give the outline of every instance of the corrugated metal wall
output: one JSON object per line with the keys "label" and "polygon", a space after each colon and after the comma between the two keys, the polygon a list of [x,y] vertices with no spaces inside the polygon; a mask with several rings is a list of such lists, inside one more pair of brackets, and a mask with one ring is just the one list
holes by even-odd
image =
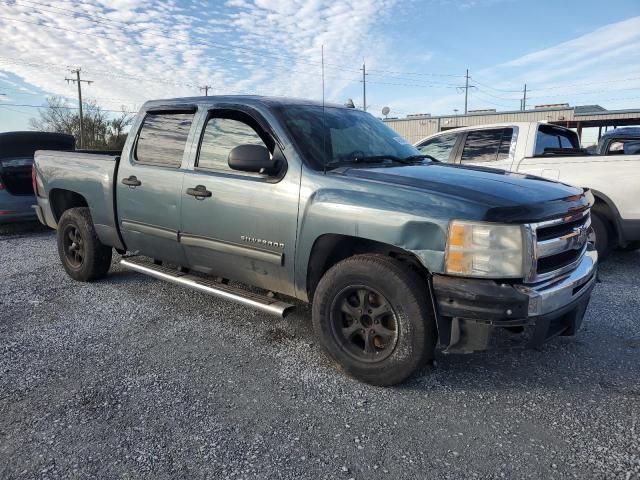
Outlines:
{"label": "corrugated metal wall", "polygon": [[[393,119],[384,120],[386,124],[412,143],[416,142],[425,137],[443,130],[459,127],[484,125],[493,123],[539,121],[569,121],[574,120],[574,112],[573,108],[564,109],[527,111],[521,112],[509,112],[485,114],[432,117]],[[602,118],[602,114],[594,117]]]}

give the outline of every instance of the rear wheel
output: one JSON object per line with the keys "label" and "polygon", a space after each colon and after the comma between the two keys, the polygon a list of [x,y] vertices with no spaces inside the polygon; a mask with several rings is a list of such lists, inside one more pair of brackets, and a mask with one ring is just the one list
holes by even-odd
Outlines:
{"label": "rear wheel", "polygon": [[70,209],[64,212],[58,224],[57,235],[58,252],[63,265],[69,276],[78,281],[91,281],[105,276],[111,266],[112,249],[102,244],[97,235],[91,217],[89,209],[85,207]]}
{"label": "rear wheel", "polygon": [[371,384],[385,386],[401,382],[432,358],[437,338],[434,320],[428,298],[426,283],[415,273],[396,260],[382,255],[359,255],[342,261],[334,266],[323,276],[315,292],[313,304],[313,321],[315,332],[328,354],[350,374],[360,380]]}

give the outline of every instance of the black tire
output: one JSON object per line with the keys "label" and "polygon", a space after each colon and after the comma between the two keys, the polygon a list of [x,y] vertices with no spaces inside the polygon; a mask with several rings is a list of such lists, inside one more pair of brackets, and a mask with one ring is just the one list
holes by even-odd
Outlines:
{"label": "black tire", "polygon": [[429,300],[426,282],[416,273],[390,257],[368,254],[351,257],[340,262],[327,271],[318,284],[313,301],[313,322],[315,333],[327,353],[349,374],[361,381],[378,386],[388,386],[402,382],[420,367],[433,358],[437,337],[435,322]]}
{"label": "black tire", "polygon": [[69,276],[78,281],[89,282],[104,277],[107,273],[111,264],[112,248],[102,244],[98,238],[91,217],[89,207],[71,208],[65,211],[58,222],[57,235],[58,252],[63,265]]}
{"label": "black tire", "polygon": [[594,242],[598,255],[599,260],[603,260],[607,258],[613,249],[614,245],[615,236],[606,217],[600,213],[592,210],[591,217],[591,226],[592,230],[590,236],[590,240]]}

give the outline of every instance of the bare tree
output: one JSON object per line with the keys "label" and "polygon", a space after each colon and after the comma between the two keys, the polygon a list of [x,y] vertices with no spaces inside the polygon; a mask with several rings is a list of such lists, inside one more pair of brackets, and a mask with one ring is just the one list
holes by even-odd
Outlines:
{"label": "bare tree", "polygon": [[[94,102],[83,103],[83,116],[84,132],[83,144],[87,149],[118,150],[124,146],[127,130],[133,119],[133,115],[123,110],[118,116],[111,118]],[[55,96],[47,99],[45,108],[39,110],[39,118],[30,118],[30,126],[35,130],[72,134],[79,145],[80,127],[80,119],[78,111],[70,107],[62,97]]]}

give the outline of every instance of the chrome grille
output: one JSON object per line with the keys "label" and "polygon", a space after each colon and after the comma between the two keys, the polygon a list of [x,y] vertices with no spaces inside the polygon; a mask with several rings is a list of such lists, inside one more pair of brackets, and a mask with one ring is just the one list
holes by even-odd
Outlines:
{"label": "chrome grille", "polygon": [[588,232],[591,224],[590,213],[588,209],[579,213],[561,218],[527,225],[529,241],[529,252],[530,262],[526,279],[526,283],[534,283],[555,277],[574,269],[577,265],[587,249],[587,243]]}

